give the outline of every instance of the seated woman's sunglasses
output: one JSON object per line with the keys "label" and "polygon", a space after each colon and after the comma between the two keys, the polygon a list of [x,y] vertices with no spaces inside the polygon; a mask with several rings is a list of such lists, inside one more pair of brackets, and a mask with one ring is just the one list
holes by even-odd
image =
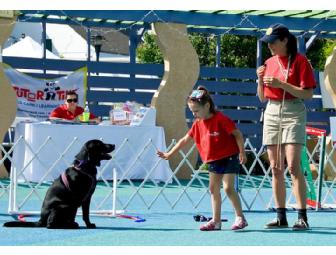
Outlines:
{"label": "seated woman's sunglasses", "polygon": [[68,99],[67,100],[66,99],[67,103],[71,103],[72,102],[77,103],[78,101],[78,99],[76,98],[72,99]]}

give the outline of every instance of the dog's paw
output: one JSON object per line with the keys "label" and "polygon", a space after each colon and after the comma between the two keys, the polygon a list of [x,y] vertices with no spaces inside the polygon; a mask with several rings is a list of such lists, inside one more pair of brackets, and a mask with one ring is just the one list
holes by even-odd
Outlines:
{"label": "dog's paw", "polygon": [[86,224],[87,228],[92,229],[96,228],[96,225],[93,223],[88,223],[90,224]]}
{"label": "dog's paw", "polygon": [[71,228],[75,229],[79,229],[79,224],[77,222],[73,222],[75,223],[71,224]]}

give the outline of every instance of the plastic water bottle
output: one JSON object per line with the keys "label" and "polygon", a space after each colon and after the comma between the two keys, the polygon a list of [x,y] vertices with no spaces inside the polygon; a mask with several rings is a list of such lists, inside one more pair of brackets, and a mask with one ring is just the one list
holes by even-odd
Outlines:
{"label": "plastic water bottle", "polygon": [[85,122],[88,122],[90,117],[90,113],[88,105],[87,101],[84,109],[83,116],[82,120]]}

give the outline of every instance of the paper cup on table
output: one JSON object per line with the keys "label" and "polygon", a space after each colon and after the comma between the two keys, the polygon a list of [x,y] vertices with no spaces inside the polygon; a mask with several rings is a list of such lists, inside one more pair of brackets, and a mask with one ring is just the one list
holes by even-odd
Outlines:
{"label": "paper cup on table", "polygon": [[88,112],[83,112],[82,117],[82,121],[87,122],[88,122],[90,117],[90,113]]}

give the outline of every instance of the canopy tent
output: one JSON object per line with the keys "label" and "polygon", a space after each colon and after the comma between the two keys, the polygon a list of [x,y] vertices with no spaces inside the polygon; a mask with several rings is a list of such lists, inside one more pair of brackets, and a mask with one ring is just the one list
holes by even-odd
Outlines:
{"label": "canopy tent", "polygon": [[[62,59],[85,60],[88,58],[87,47],[87,43],[85,39],[84,39],[69,26],[60,24],[48,24],[46,28],[46,33],[48,38],[52,40],[53,48],[59,55]],[[94,47],[92,46],[90,47],[92,58],[95,54]]]}
{"label": "canopy tent", "polygon": [[[42,46],[31,38],[31,37],[27,36],[23,39],[22,39],[16,43],[4,49],[3,48],[2,56],[20,57],[39,58],[43,58],[43,46]],[[46,58],[51,59],[59,59],[59,57],[48,50],[46,50]]]}

